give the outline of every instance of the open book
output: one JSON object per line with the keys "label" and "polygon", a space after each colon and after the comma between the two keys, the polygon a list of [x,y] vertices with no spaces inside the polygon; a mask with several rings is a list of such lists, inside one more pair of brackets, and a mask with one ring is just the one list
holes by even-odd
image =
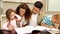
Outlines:
{"label": "open book", "polygon": [[52,28],[52,29],[41,26],[27,26],[25,27],[19,28],[15,28],[16,32],[19,34],[30,33],[34,30],[38,30],[43,31],[43,30],[52,31],[58,31],[58,29],[56,29]]}

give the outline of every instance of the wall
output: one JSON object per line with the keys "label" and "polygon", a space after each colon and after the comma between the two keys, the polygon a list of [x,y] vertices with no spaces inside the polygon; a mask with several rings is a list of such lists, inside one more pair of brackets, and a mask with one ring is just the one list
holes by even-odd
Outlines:
{"label": "wall", "polygon": [[59,5],[60,1],[60,0],[48,0],[46,1],[47,7],[47,12],[45,13],[51,14],[55,14],[60,13],[60,3]]}
{"label": "wall", "polygon": [[60,0],[49,0],[48,3],[48,11],[60,11],[60,3],[59,5],[60,1]]}
{"label": "wall", "polygon": [[[17,6],[21,4],[22,3],[18,3],[14,2],[15,3],[8,2],[4,2],[3,4],[3,8],[4,12],[2,13],[5,13],[7,9],[11,8],[15,10],[17,7]],[[31,6],[32,8],[33,4],[28,4],[32,10]]]}

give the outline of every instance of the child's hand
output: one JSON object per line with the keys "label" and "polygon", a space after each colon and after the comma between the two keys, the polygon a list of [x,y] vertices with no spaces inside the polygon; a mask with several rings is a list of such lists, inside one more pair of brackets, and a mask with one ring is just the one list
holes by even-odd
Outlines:
{"label": "child's hand", "polygon": [[60,29],[60,22],[58,23],[56,23],[55,27],[56,29]]}
{"label": "child's hand", "polygon": [[10,25],[9,24],[9,28],[8,26],[9,30],[13,30],[14,28],[14,26]]}
{"label": "child's hand", "polygon": [[15,14],[15,15],[17,19],[17,20],[21,20],[21,17],[19,15]]}
{"label": "child's hand", "polygon": [[50,26],[47,28],[54,28],[54,26]]}

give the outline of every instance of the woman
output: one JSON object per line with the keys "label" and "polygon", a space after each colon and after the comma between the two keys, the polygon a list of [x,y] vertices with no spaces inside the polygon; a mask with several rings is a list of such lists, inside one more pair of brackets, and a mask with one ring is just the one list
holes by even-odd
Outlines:
{"label": "woman", "polygon": [[60,23],[60,14],[56,14],[54,15],[48,15],[44,17],[42,22],[41,25],[49,28],[58,28]]}
{"label": "woman", "polygon": [[20,24],[20,27],[26,26],[28,23],[31,17],[31,13],[30,9],[26,3],[22,3],[22,4],[18,6],[16,10],[16,14],[17,14],[22,17]]}

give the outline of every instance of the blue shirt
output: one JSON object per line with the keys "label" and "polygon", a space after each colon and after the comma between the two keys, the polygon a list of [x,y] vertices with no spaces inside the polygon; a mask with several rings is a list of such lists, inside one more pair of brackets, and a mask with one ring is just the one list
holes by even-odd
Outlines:
{"label": "blue shirt", "polygon": [[42,21],[42,23],[46,23],[45,24],[50,26],[54,26],[53,22],[52,21],[52,16],[54,15],[48,15],[44,17]]}

